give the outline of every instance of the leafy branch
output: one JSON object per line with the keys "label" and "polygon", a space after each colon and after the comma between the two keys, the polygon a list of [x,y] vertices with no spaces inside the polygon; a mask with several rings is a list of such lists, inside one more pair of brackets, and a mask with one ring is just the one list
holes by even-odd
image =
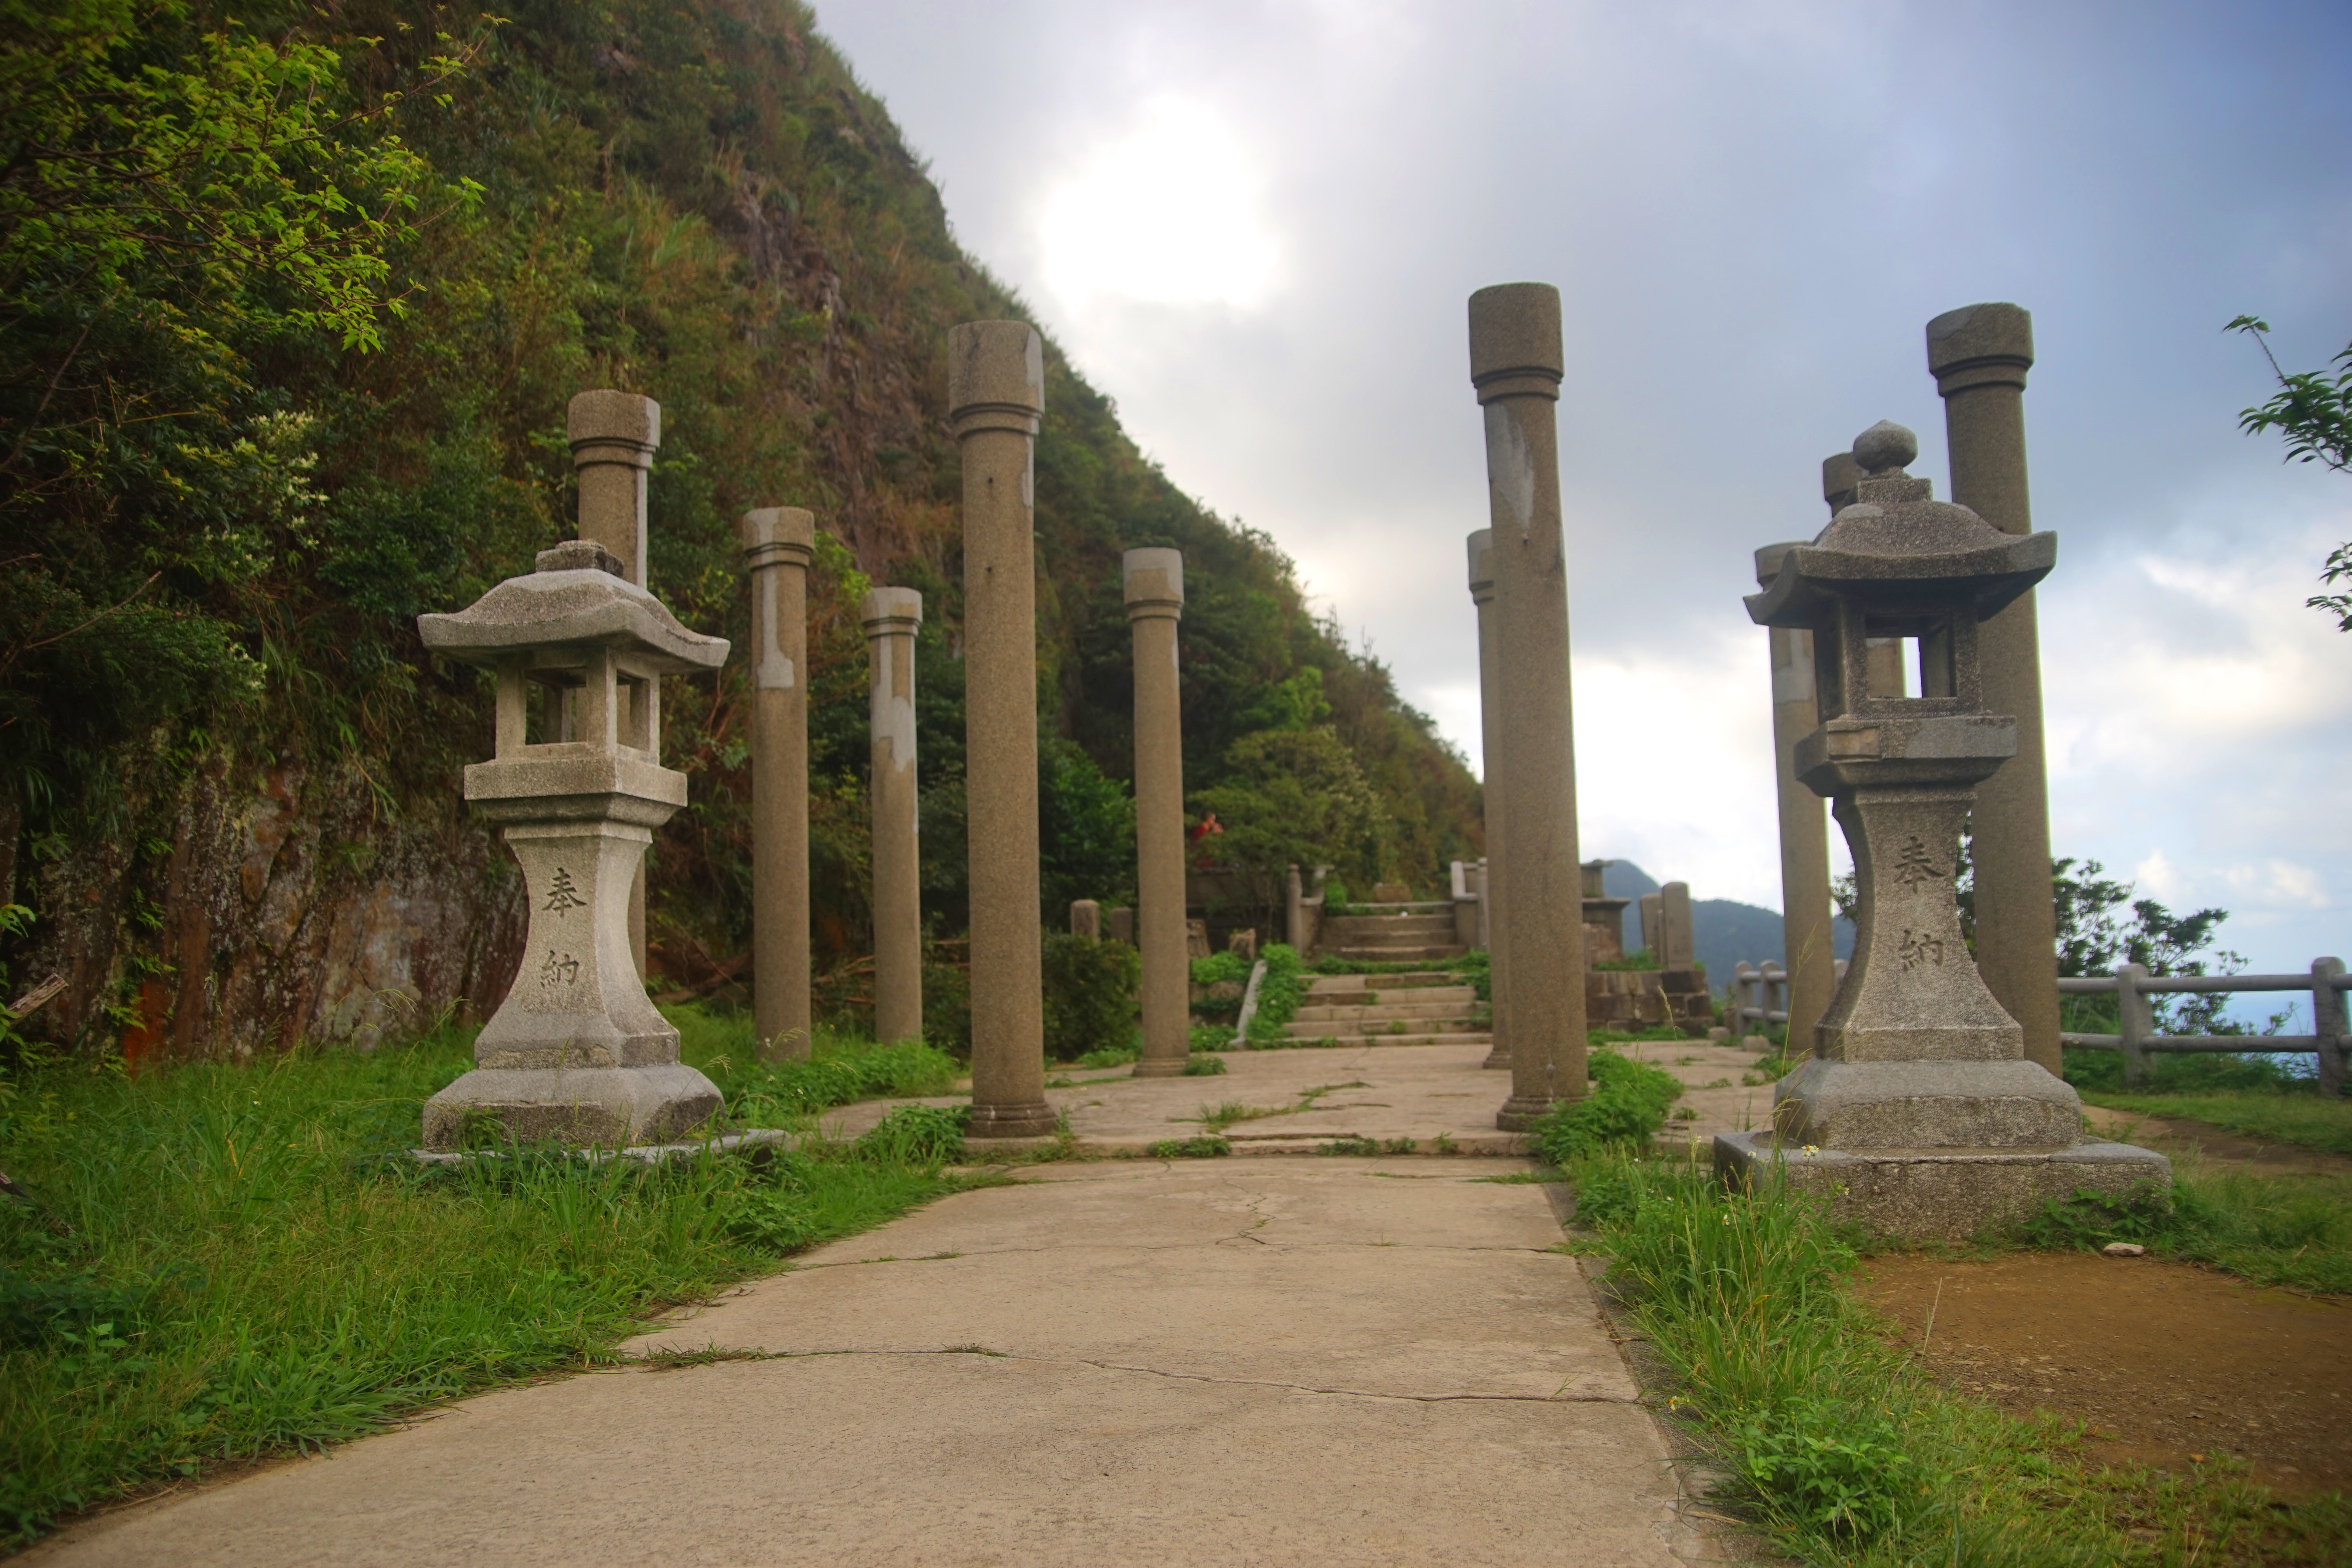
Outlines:
{"label": "leafy branch", "polygon": [[[2241,430],[2247,435],[2277,431],[2286,439],[2288,462],[2318,462],[2339,473],[2352,468],[2352,344],[2329,361],[2337,371],[2286,373],[2279,363],[2268,344],[2269,323],[2256,317],[2241,314],[2223,329],[2251,335],[2261,348],[2281,388],[2268,402],[2241,411]],[[2352,592],[2311,596],[2305,606],[2338,616],[2338,631],[2352,632]],[[2352,541],[2333,550],[2323,568],[2322,584],[2352,583]]]}

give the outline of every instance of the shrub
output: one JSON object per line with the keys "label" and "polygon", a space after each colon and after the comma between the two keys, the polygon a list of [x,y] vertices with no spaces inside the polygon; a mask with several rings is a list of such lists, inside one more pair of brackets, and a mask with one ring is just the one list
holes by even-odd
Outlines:
{"label": "shrub", "polygon": [[1071,1062],[1094,1050],[1125,1045],[1132,1032],[1140,965],[1139,952],[1122,942],[1093,941],[1065,932],[1047,935],[1043,954],[1045,1044],[1049,1059]]}
{"label": "shrub", "polygon": [[1555,1104],[1530,1130],[1537,1153],[1548,1163],[1560,1165],[1576,1157],[1601,1152],[1608,1148],[1644,1145],[1664,1126],[1666,1110],[1682,1093],[1684,1085],[1671,1072],[1606,1049],[1591,1051],[1587,1058],[1593,1091],[1581,1100]]}
{"label": "shrub", "polygon": [[1297,951],[1285,943],[1270,943],[1265,951],[1265,972],[1260,982],[1256,1008],[1247,1032],[1248,1042],[1259,1048],[1268,1048],[1288,1043],[1286,1026],[1306,994],[1302,963]]}
{"label": "shrub", "polygon": [[1246,982],[1254,965],[1239,954],[1231,951],[1192,960],[1190,972],[1192,984],[1203,986],[1223,983],[1242,984]]}
{"label": "shrub", "polygon": [[1222,1057],[1206,1053],[1198,1053],[1189,1057],[1182,1072],[1182,1076],[1217,1076],[1228,1073],[1228,1066]]}
{"label": "shrub", "polygon": [[961,1062],[969,1062],[971,1053],[969,979],[965,970],[949,965],[927,964],[922,973],[924,1039],[936,1049]]}
{"label": "shrub", "polygon": [[1742,1477],[1769,1507],[1795,1523],[1832,1535],[1872,1536],[1895,1526],[1902,1500],[1915,1494],[1925,1478],[1922,1467],[1905,1450],[1902,1436],[1887,1415],[1820,1399],[1795,1398],[1752,1412],[1730,1425],[1728,1433]]}

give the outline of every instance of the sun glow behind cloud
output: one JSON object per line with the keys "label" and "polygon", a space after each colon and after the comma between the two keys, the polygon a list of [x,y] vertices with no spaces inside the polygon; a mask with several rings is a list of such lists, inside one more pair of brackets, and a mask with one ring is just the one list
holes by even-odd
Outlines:
{"label": "sun glow behind cloud", "polygon": [[1039,226],[1047,285],[1065,301],[1079,309],[1105,295],[1165,304],[1216,304],[1248,310],[1265,300],[1277,278],[1280,247],[1264,213],[1264,175],[1246,145],[1220,114],[1200,104],[1165,98],[1148,106],[1139,124],[1096,153],[1045,197]]}

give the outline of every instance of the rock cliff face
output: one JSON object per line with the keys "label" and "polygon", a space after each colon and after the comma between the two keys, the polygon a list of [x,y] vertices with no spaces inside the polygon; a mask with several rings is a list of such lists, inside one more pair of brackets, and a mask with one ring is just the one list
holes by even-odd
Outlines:
{"label": "rock cliff face", "polygon": [[515,973],[526,923],[519,877],[504,848],[464,816],[458,801],[388,822],[374,794],[356,773],[324,778],[275,766],[250,779],[231,779],[219,768],[202,770],[176,793],[168,838],[85,846],[44,870],[44,918],[18,966],[20,975],[62,974],[68,986],[35,1020],[51,1038],[73,1040],[115,1033],[131,1064],[207,1056],[238,1058],[305,1041],[362,1044],[429,1026],[443,1013],[486,1016]]}

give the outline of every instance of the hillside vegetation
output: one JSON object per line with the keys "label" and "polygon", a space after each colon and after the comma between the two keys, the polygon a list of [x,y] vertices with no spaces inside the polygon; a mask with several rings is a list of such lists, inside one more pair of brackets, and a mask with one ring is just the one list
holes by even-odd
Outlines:
{"label": "hillside vegetation", "polygon": [[[945,329],[1027,310],[956,245],[936,189],[879,103],[789,0],[524,0],[498,9],[366,0],[327,5],[70,0],[8,11],[0,53],[0,953],[10,992],[54,970],[68,989],[20,1027],[87,1048],[194,1056],[421,1028],[448,1006],[494,1001],[517,960],[519,890],[506,855],[463,815],[457,773],[488,748],[488,690],[478,674],[422,654],[415,616],[461,606],[570,531],[564,405],[579,389],[616,385],[659,400],[664,438],[650,481],[650,584],[693,628],[741,639],[748,622],[732,520],[752,505],[807,505],[824,530],[810,595],[815,923],[829,1005],[854,1015],[866,931],[865,653],[856,605],[871,581],[915,586],[927,596],[919,666],[927,914],[942,939],[963,925],[959,468],[944,424]],[[1475,853],[1475,784],[1374,663],[1307,610],[1291,564],[1265,534],[1213,514],[1142,458],[1104,397],[1053,351],[1037,456],[1038,655],[1046,852],[1042,909],[1131,886],[1128,647],[1118,552],[1146,543],[1183,549],[1191,599],[1182,626],[1187,783],[1247,818],[1276,756],[1377,809],[1346,814],[1342,843],[1244,820],[1234,836],[1262,856],[1330,858],[1352,879],[1433,878],[1444,858]],[[749,932],[745,678],[741,666],[671,685],[665,760],[691,775],[691,804],[659,837],[650,887],[656,970],[681,989],[722,972]]]}

